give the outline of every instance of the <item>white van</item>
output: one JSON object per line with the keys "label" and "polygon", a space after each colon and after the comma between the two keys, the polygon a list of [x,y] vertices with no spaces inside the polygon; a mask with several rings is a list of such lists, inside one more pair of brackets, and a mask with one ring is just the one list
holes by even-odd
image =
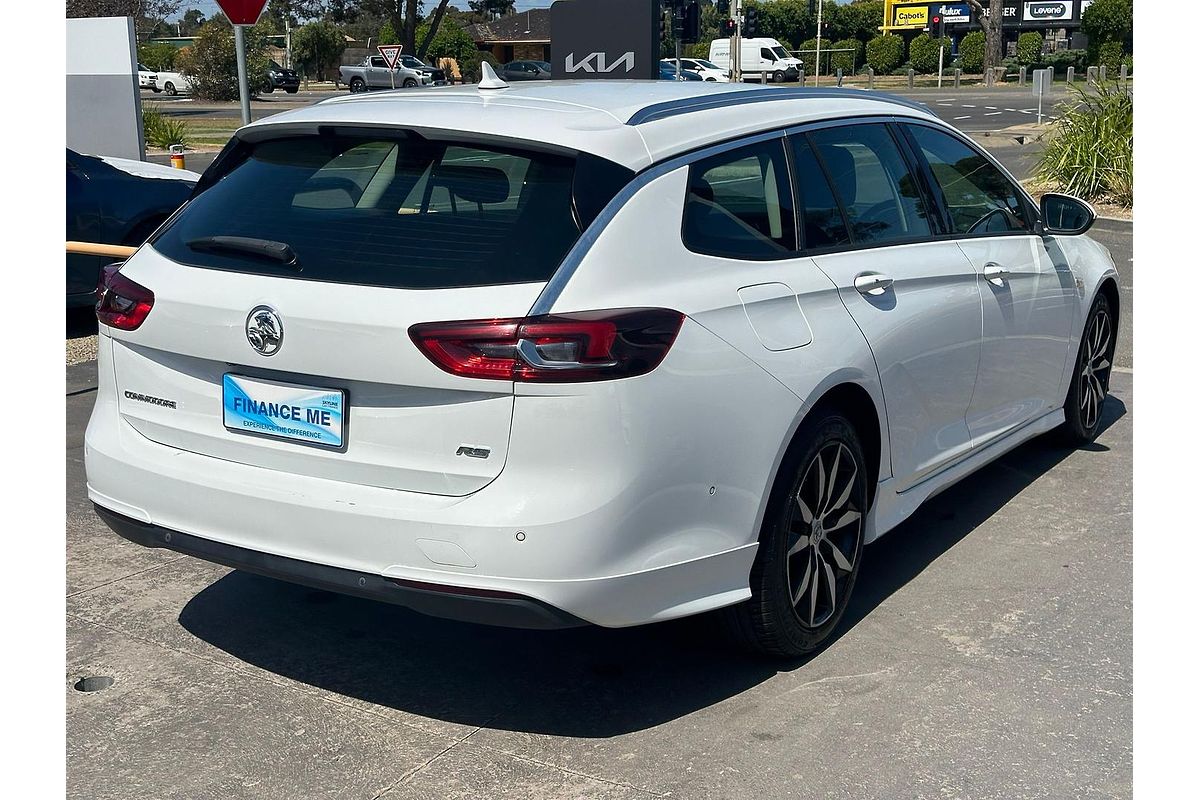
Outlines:
{"label": "white van", "polygon": [[[791,55],[781,43],[771,38],[742,38],[741,43],[741,69],[744,80],[761,80],[764,73],[775,82],[789,81],[798,79],[803,62]],[[720,68],[726,70],[732,70],[730,55],[730,38],[716,39],[711,42],[709,59]]]}

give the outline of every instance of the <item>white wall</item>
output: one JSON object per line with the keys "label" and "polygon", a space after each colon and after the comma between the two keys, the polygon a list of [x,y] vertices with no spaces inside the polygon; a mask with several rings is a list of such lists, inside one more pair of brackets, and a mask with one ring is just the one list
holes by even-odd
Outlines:
{"label": "white wall", "polygon": [[136,45],[132,18],[124,17],[66,19],[66,133],[67,147],[78,152],[144,160],[144,142],[141,121],[141,104],[136,71]]}

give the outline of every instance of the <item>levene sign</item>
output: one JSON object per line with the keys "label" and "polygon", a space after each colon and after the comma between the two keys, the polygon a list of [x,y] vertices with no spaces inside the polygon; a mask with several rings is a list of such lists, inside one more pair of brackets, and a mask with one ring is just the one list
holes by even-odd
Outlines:
{"label": "levene sign", "polygon": [[658,51],[659,0],[558,0],[551,5],[552,78],[557,80],[596,79],[655,79],[659,78]]}
{"label": "levene sign", "polygon": [[1024,3],[1024,13],[1023,20],[1028,21],[1049,21],[1070,20],[1072,16],[1072,9],[1073,1],[1059,0],[1050,1],[1041,0],[1040,1],[1028,2]]}

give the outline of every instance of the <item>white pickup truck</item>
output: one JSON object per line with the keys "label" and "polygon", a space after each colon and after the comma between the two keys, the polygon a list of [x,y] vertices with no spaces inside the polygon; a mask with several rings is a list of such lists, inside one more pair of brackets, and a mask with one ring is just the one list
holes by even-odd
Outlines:
{"label": "white pickup truck", "polygon": [[395,69],[389,69],[383,56],[370,56],[355,66],[343,66],[339,68],[341,82],[349,85],[351,93],[364,92],[373,89],[407,88],[430,84],[434,81],[430,75],[398,64]]}

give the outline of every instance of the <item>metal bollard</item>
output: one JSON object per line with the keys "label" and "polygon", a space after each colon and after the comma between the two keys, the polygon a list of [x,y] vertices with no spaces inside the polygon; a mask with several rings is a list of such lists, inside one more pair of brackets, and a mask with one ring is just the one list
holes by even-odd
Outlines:
{"label": "metal bollard", "polygon": [[907,75],[907,85],[910,90],[914,88],[914,77],[915,73],[913,69],[909,68]]}
{"label": "metal bollard", "polygon": [[962,72],[961,68],[954,68],[954,88],[959,89],[960,87]]}
{"label": "metal bollard", "polygon": [[1048,85],[1052,85],[1055,79],[1055,68],[1052,66],[1045,68],[1045,70],[1047,75],[1046,80]]}
{"label": "metal bollard", "polygon": [[803,88],[806,84],[806,75],[803,66],[799,70],[798,79],[799,85]]}
{"label": "metal bollard", "polygon": [[184,153],[185,149],[183,145],[179,144],[169,146],[171,167],[178,169],[185,169],[185,157]]}
{"label": "metal bollard", "polygon": [[1019,69],[1019,77],[1018,86],[1024,86],[1026,82],[1027,71],[1027,67],[1021,66]]}
{"label": "metal bollard", "polygon": [[1087,69],[1087,83],[1092,86],[1096,83],[1098,76],[1098,68],[1090,65]]}
{"label": "metal bollard", "polygon": [[875,72],[873,67],[868,67],[867,74],[867,88],[873,90],[875,87]]}
{"label": "metal bollard", "polygon": [[836,71],[836,83],[837,87],[842,87],[843,83],[843,68],[838,68]]}
{"label": "metal bollard", "polygon": [[994,84],[994,70],[990,69],[984,70],[984,78],[985,86],[991,88]]}
{"label": "metal bollard", "polygon": [[1126,83],[1128,75],[1128,64],[1120,64],[1119,80],[1122,86]]}
{"label": "metal bollard", "polygon": [[1075,78],[1075,67],[1069,66],[1067,69],[1066,81],[1068,85],[1073,85]]}
{"label": "metal bollard", "polygon": [[1099,81],[1102,83],[1106,82],[1106,65],[1100,65],[1098,74],[1099,76]]}

